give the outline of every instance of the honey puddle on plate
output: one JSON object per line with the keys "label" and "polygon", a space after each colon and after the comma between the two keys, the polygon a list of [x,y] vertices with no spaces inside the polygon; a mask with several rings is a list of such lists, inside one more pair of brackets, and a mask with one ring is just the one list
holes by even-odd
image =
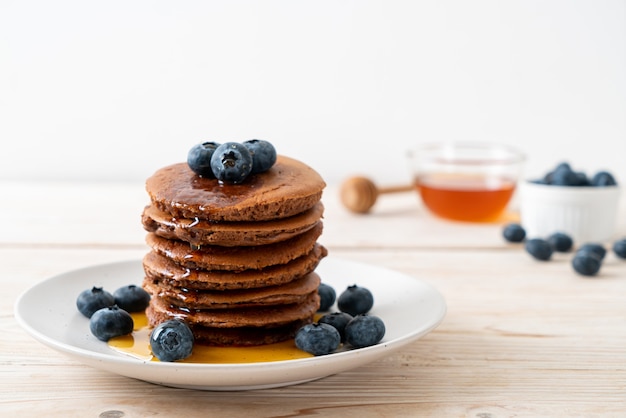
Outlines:
{"label": "honey puddle on plate", "polygon": [[[312,357],[312,355],[296,348],[293,338],[284,342],[253,347],[214,347],[195,344],[191,356],[178,362],[191,363],[219,364],[238,363],[247,363],[281,361]],[[117,352],[145,361],[159,361],[151,352],[149,340],[151,330],[148,324],[146,315],[142,313],[132,313],[135,326],[133,333],[129,335],[109,339],[108,345]]]}

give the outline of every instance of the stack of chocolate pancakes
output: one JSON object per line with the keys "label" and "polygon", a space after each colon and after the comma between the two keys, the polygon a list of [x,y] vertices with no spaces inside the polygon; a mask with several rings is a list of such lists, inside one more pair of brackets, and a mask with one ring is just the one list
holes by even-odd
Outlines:
{"label": "stack of chocolate pancakes", "polygon": [[317,241],[322,232],[323,207],[320,200],[325,183],[318,173],[303,163],[285,156],[278,156],[276,163],[266,172],[252,175],[240,184],[228,184],[196,175],[185,162],[161,168],[145,182],[151,203],[144,210],[141,223],[148,232],[146,240],[152,250],[143,259],[145,275],[143,286],[152,296],[146,313],[151,326],[170,319],[182,319],[191,327],[197,342],[212,345],[250,346],[279,342],[293,337],[298,328],[311,322],[319,306],[318,288],[321,278],[313,271],[328,251]]}

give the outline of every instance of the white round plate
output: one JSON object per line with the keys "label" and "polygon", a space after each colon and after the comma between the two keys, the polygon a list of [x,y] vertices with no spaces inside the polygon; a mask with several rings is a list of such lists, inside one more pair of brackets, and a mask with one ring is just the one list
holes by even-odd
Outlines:
{"label": "white round plate", "polygon": [[327,257],[316,270],[324,282],[334,287],[338,295],[348,286],[355,284],[368,288],[374,294],[374,307],[370,313],[380,317],[386,325],[386,335],[378,345],[309,358],[271,362],[227,364],[177,363],[143,361],[114,351],[106,344],[96,339],[89,331],[88,320],[77,311],[75,301],[80,292],[93,286],[100,286],[110,291],[129,284],[140,284],[144,276],[141,261],[135,260],[95,266],[69,272],[47,279],[28,290],[18,300],[15,307],[15,316],[20,325],[36,339],[48,346],[95,368],[165,386],[224,391],[258,389],[292,385],[321,378],[364,365],[391,354],[428,333],[438,326],[445,316],[446,306],[444,299],[438,291],[423,281],[396,271],[370,265]]}

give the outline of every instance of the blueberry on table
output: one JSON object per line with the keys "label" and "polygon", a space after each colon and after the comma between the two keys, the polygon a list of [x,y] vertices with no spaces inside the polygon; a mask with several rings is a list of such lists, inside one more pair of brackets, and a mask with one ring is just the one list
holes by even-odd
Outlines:
{"label": "blueberry on table", "polygon": [[524,228],[520,225],[516,223],[510,223],[505,226],[503,230],[503,236],[506,241],[511,242],[522,242],[526,236],[526,232]]}
{"label": "blueberry on table", "polygon": [[606,171],[600,171],[593,176],[590,182],[591,186],[598,187],[613,186],[617,184],[615,179],[612,174]]}
{"label": "blueberry on table", "polygon": [[595,255],[602,261],[607,253],[606,248],[602,244],[594,243],[586,243],[580,247],[576,252],[578,254],[585,253],[589,252]]}
{"label": "blueberry on table", "polygon": [[90,318],[90,332],[100,340],[105,342],[112,338],[125,335],[132,333],[134,326],[134,322],[129,313],[114,305],[96,311]]}
{"label": "blueberry on table", "polygon": [[345,342],[345,328],[348,323],[353,319],[353,316],[347,313],[343,312],[334,312],[325,315],[318,320],[318,323],[322,323],[330,325],[337,329],[340,335],[341,342]]}
{"label": "blueberry on table", "polygon": [[626,238],[614,242],[613,246],[613,250],[616,256],[623,259],[626,259]]}
{"label": "blueberry on table", "polygon": [[115,304],[114,297],[112,294],[100,287],[95,286],[90,289],[85,290],[78,295],[76,302],[77,309],[85,316],[89,319],[98,310]]}
{"label": "blueberry on table", "polygon": [[555,232],[548,237],[547,241],[552,247],[554,251],[559,252],[567,252],[571,250],[573,246],[573,241],[571,237],[567,234],[562,232]]}
{"label": "blueberry on table", "polygon": [[341,312],[345,312],[353,316],[367,313],[373,306],[374,302],[372,293],[366,288],[355,285],[349,286],[342,292],[337,300],[337,306]]}
{"label": "blueberry on table", "polygon": [[576,272],[582,275],[589,276],[593,276],[597,274],[600,269],[602,263],[602,259],[595,254],[591,252],[578,252],[572,260],[572,266]]}
{"label": "blueberry on table", "polygon": [[221,145],[216,149],[211,158],[211,165],[212,171],[216,178],[221,181],[231,183],[241,183],[248,177],[252,170],[252,156],[247,147],[242,144],[235,142],[228,142]]}
{"label": "blueberry on table", "polygon": [[277,159],[277,153],[273,145],[268,141],[257,139],[251,139],[253,140],[244,141],[243,145],[247,147],[251,154],[253,161],[251,174],[254,174],[264,172],[268,170],[273,166]]}
{"label": "blueberry on table", "polygon": [[178,320],[168,320],[157,325],[150,334],[150,345],[152,352],[160,361],[169,362],[185,359],[191,355],[194,343],[194,337],[192,331],[185,322]]}
{"label": "blueberry on table", "polygon": [[525,246],[525,250],[533,257],[538,260],[544,261],[548,261],[551,257],[553,253],[552,247],[546,240],[538,238],[532,238],[534,239],[527,240]]}
{"label": "blueberry on table", "polygon": [[299,349],[314,355],[317,356],[330,354],[338,348],[341,340],[338,330],[332,326],[324,323],[314,323],[305,325],[298,330],[295,337],[295,344]]}
{"label": "blueberry on table", "polygon": [[329,285],[321,282],[318,288],[318,293],[320,297],[320,306],[317,312],[321,312],[329,310],[331,306],[335,303],[336,299],[336,293],[333,287]]}
{"label": "blueberry on table", "polygon": [[215,142],[203,142],[192,147],[188,152],[187,161],[188,165],[192,171],[201,176],[207,178],[215,178],[211,166],[211,157],[220,144]]}
{"label": "blueberry on table", "polygon": [[113,294],[115,300],[115,304],[122,309],[128,312],[143,312],[147,307],[150,300],[150,294],[142,288],[135,285],[128,285],[117,289]]}
{"label": "blueberry on table", "polygon": [[365,315],[357,315],[346,325],[345,332],[345,336],[346,342],[355,348],[360,348],[374,345],[381,341],[385,333],[385,326],[383,321],[377,316]]}

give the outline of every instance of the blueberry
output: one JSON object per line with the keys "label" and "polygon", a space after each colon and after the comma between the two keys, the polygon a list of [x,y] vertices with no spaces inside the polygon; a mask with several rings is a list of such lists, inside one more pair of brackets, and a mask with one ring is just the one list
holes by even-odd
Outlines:
{"label": "blueberry", "polygon": [[589,252],[594,254],[601,260],[603,260],[607,252],[604,246],[600,244],[596,243],[587,243],[578,248],[579,249],[575,252],[578,254]]}
{"label": "blueberry", "polygon": [[573,241],[570,236],[562,232],[555,232],[548,237],[547,241],[552,247],[554,251],[559,252],[567,252],[571,250],[573,245]]}
{"label": "blueberry", "polygon": [[90,289],[85,290],[78,295],[76,302],[77,309],[85,316],[89,319],[98,310],[115,304],[113,295],[107,291],[103,290],[103,288],[94,286]]}
{"label": "blueberry", "polygon": [[624,238],[613,243],[613,250],[616,256],[623,259],[626,259],[626,238]]}
{"label": "blueberry", "polygon": [[142,288],[135,285],[127,285],[116,290],[113,294],[115,300],[115,304],[122,309],[128,312],[143,312],[147,307],[150,300],[150,294]]}
{"label": "blueberry", "polygon": [[526,231],[520,224],[512,223],[505,226],[503,230],[503,236],[506,241],[513,242],[521,242],[525,239],[526,235]]}
{"label": "blueberry", "polygon": [[353,316],[367,313],[372,307],[374,302],[372,293],[366,288],[355,285],[351,285],[343,292],[341,294],[337,300],[337,305],[340,311],[345,312]]}
{"label": "blueberry", "polygon": [[588,276],[592,276],[597,274],[601,267],[602,259],[596,254],[592,252],[580,252],[576,254],[572,260],[572,265],[575,271],[582,275]]}
{"label": "blueberry", "polygon": [[234,142],[228,142],[221,145],[216,149],[211,158],[211,164],[212,172],[218,180],[231,183],[240,183],[244,181],[252,171],[252,156],[247,148],[242,144]]}
{"label": "blueberry", "polygon": [[336,299],[336,293],[333,287],[324,283],[320,283],[318,289],[318,293],[320,297],[320,306],[318,311],[325,311],[329,310],[331,306],[335,303]]}
{"label": "blueberry", "polygon": [[150,346],[153,354],[161,361],[170,362],[187,358],[191,355],[194,343],[194,337],[192,331],[185,322],[178,320],[168,320],[157,325],[150,334]]}
{"label": "blueberry", "polygon": [[583,172],[575,172],[576,177],[576,181],[574,182],[573,186],[590,186],[590,181],[586,174]]}
{"label": "blueberry", "polygon": [[100,309],[94,313],[90,319],[90,330],[92,334],[102,341],[107,341],[111,338],[126,335],[132,333],[134,326],[134,322],[130,314],[114,305]]}
{"label": "blueberry", "polygon": [[353,319],[353,316],[347,313],[343,312],[334,312],[325,315],[318,320],[318,323],[324,323],[332,326],[337,329],[340,335],[342,343],[345,341],[345,328],[348,323]]}
{"label": "blueberry", "polygon": [[551,258],[553,251],[552,247],[546,240],[538,238],[534,238],[526,241],[525,248],[527,252],[537,260],[547,261]]}
{"label": "blueberry", "polygon": [[553,180],[554,172],[555,171],[550,171],[552,172],[548,172],[542,179],[535,180],[534,182],[538,184],[542,184],[551,185]]}
{"label": "blueberry", "polygon": [[612,174],[606,171],[600,171],[593,176],[590,182],[591,185],[596,187],[613,186],[617,184],[615,179]]}
{"label": "blueberry", "polygon": [[376,344],[381,341],[385,333],[385,326],[383,321],[377,316],[365,315],[357,315],[347,324],[345,330],[346,342],[356,348],[360,348],[370,346]]}
{"label": "blueberry", "polygon": [[187,158],[187,162],[190,169],[200,176],[208,178],[215,178],[211,166],[211,158],[215,151],[219,146],[221,144],[214,142],[204,142],[196,145],[189,150]]}
{"label": "blueberry", "polygon": [[564,161],[565,162],[561,162],[555,167],[555,171],[558,170],[572,170],[571,166],[568,162]]}
{"label": "blueberry", "polygon": [[252,170],[252,174],[264,172],[270,169],[275,164],[277,157],[276,151],[273,145],[268,141],[256,139],[245,141],[242,144],[247,147],[251,154],[253,159]]}
{"label": "blueberry", "polygon": [[339,332],[333,326],[323,323],[314,323],[312,324],[307,324],[298,330],[295,337],[295,344],[300,349],[316,356],[325,355],[329,354],[336,350],[339,346],[341,339]]}
{"label": "blueberry", "polygon": [[572,170],[569,166],[559,165],[552,174],[552,179],[551,184],[555,185],[564,186],[573,186],[578,185],[579,181],[579,177],[577,173]]}

